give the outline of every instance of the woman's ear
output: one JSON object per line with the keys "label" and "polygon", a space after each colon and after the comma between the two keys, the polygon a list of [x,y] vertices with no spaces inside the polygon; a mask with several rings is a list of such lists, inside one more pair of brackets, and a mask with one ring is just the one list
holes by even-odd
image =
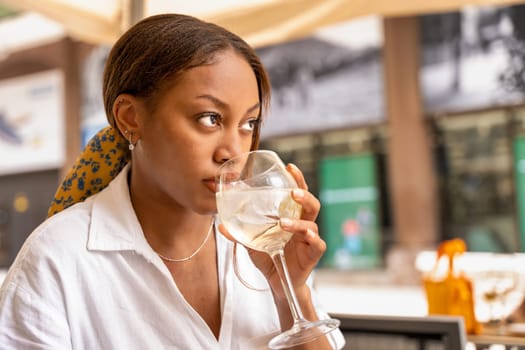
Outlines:
{"label": "woman's ear", "polygon": [[126,137],[131,134],[135,135],[135,138],[140,138],[140,135],[138,135],[139,126],[138,101],[134,96],[127,94],[120,94],[114,102],[113,107],[113,114],[115,121],[117,127],[122,135]]}

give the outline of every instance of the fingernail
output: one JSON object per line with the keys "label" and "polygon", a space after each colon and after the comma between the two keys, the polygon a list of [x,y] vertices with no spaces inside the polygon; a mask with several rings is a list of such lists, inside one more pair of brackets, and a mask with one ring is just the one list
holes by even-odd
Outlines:
{"label": "fingernail", "polygon": [[304,197],[304,191],[301,189],[293,189],[292,191],[293,197],[299,199]]}
{"label": "fingernail", "polygon": [[286,218],[281,218],[280,221],[280,226],[284,228],[290,227],[292,225],[292,221],[290,219]]}

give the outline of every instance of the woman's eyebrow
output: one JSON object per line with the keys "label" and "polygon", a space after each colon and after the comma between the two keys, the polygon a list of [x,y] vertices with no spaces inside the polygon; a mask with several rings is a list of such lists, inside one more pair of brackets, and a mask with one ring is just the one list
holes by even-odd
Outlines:
{"label": "woman's eyebrow", "polygon": [[251,107],[247,109],[247,114],[249,114],[259,109],[260,107],[260,103],[258,102]]}
{"label": "woman's eyebrow", "polygon": [[[227,104],[218,98],[212,95],[206,94],[202,95],[197,96],[197,99],[206,99],[210,101],[216,105],[217,106],[224,109],[227,108]],[[252,106],[247,109],[246,113],[248,114],[253,112],[260,108],[260,102],[257,102]]]}
{"label": "woman's eyebrow", "polygon": [[227,104],[221,100],[216,97],[212,95],[206,94],[202,95],[197,96],[197,99],[205,99],[209,100],[216,105],[221,108],[226,108],[227,106]]}

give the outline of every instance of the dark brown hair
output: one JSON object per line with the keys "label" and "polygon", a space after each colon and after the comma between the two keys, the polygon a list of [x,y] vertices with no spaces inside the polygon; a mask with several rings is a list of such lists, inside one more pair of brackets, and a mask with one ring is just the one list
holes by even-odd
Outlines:
{"label": "dark brown hair", "polygon": [[[191,16],[176,14],[164,14],[148,17],[140,21],[123,34],[111,49],[106,64],[103,79],[103,96],[105,109],[108,120],[112,126],[116,127],[112,110],[115,99],[122,93],[127,93],[144,99],[148,107],[153,111],[157,99],[170,85],[179,74],[193,67],[213,63],[216,54],[227,49],[232,49],[243,57],[251,67],[257,80],[261,109],[260,118],[267,112],[270,98],[270,85],[268,76],[256,53],[245,41],[235,34],[217,25],[199,20]],[[260,122],[256,127],[252,141],[252,150],[258,147],[260,128]]]}

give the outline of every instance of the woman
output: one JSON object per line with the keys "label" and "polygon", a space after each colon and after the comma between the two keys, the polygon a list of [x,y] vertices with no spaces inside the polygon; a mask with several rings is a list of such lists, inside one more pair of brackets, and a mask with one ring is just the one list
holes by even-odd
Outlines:
{"label": "woman", "polygon": [[[253,264],[247,254],[239,255],[240,263],[255,281],[270,287],[267,291],[254,291],[242,285],[232,270],[232,243],[214,229],[213,215],[216,211],[214,176],[221,164],[233,156],[257,147],[261,120],[269,100],[269,80],[255,52],[240,38],[220,27],[183,15],[168,14],[150,17],[139,22],[120,38],[110,52],[104,73],[103,90],[105,108],[111,127],[102,140],[117,143],[124,138],[128,143],[132,160],[120,171],[106,170],[127,163],[119,148],[108,151],[100,165],[89,153],[103,148],[99,141],[93,142],[59,192],[55,204],[67,206],[74,203],[68,194],[72,180],[89,195],[105,187],[102,177],[88,180],[84,171],[86,166],[96,173],[104,170],[116,178],[103,190],[49,218],[31,234],[10,270],[0,292],[0,343],[3,349],[51,348],[98,349],[237,349],[264,348],[271,335],[291,326],[291,315],[277,276],[267,256],[253,254]],[[306,318],[315,319],[325,316],[317,308],[307,279],[326,248],[314,222],[319,210],[319,202],[308,192],[301,172],[296,167],[288,166],[301,188],[292,194],[303,207],[302,219],[290,222],[287,229],[295,235],[286,250],[294,285]],[[329,349],[342,347],[341,333],[336,332],[298,348],[305,349]]]}

